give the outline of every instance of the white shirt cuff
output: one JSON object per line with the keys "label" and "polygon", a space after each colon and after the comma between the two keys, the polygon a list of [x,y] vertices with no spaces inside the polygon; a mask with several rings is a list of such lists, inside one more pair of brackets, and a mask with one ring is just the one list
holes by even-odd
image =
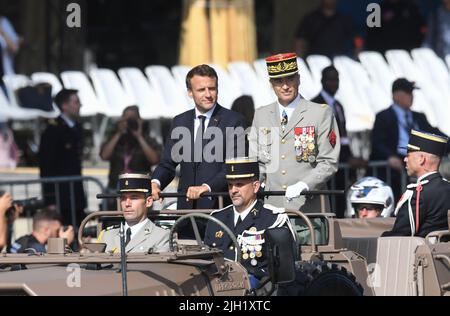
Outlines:
{"label": "white shirt cuff", "polygon": [[156,183],[159,187],[160,188],[161,188],[161,184],[159,180],[157,179],[153,179],[152,178],[151,183]]}

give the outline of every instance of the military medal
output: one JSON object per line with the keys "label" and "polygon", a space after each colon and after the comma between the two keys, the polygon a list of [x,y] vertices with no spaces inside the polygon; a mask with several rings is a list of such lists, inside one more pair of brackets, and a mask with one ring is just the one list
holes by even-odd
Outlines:
{"label": "military medal", "polygon": [[242,260],[247,260],[251,259],[250,264],[255,267],[258,263],[257,258],[261,258],[263,256],[262,249],[263,249],[262,245],[265,241],[263,237],[264,230],[258,231],[256,227],[251,227],[250,229],[246,230],[240,235],[239,235],[237,239],[242,251]]}
{"label": "military medal", "polygon": [[255,249],[257,252],[261,252],[262,248],[262,246],[261,245],[257,245],[256,247],[255,245]]}
{"label": "military medal", "polygon": [[262,256],[262,252],[258,251],[257,253],[256,251],[256,256],[257,258],[261,258]]}
{"label": "military medal", "polygon": [[249,257],[248,253],[246,253],[242,255],[242,259],[244,260],[248,260],[249,258]]}
{"label": "military medal", "polygon": [[254,266],[258,265],[257,264],[257,260],[256,259],[252,259],[251,261],[251,265]]}

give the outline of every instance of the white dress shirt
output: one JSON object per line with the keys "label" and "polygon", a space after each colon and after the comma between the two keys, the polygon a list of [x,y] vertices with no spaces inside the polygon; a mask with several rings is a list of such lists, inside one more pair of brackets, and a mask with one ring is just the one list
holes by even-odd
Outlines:
{"label": "white dress shirt", "polygon": [[131,230],[131,234],[130,239],[130,242],[136,234],[146,225],[149,220],[147,217],[145,220],[135,225],[131,226],[128,225],[128,223],[125,223],[125,228],[124,226],[125,231],[125,235],[128,228],[132,229]]}
{"label": "white dress shirt", "polygon": [[250,206],[250,207],[245,210],[241,213],[237,212],[236,208],[233,205],[234,217],[234,223],[235,227],[238,220],[239,217],[241,217],[241,221],[245,221],[244,220],[250,212],[253,209],[257,202],[257,200],[255,200]]}
{"label": "white dress shirt", "polygon": [[280,122],[281,120],[283,111],[285,111],[288,117],[288,123],[291,118],[301,98],[300,93],[293,101],[286,106],[281,105],[279,102],[280,101],[277,101],[279,109],[280,118]]}
{"label": "white dress shirt", "polygon": [[202,115],[206,117],[204,124],[204,126],[205,130],[203,132],[206,130],[207,126],[208,126],[213,113],[216,107],[216,105],[214,105],[214,107],[207,112],[205,113],[201,113],[196,107],[195,109],[194,132],[194,142],[197,134],[197,131],[200,125],[200,119],[198,118],[201,114]]}

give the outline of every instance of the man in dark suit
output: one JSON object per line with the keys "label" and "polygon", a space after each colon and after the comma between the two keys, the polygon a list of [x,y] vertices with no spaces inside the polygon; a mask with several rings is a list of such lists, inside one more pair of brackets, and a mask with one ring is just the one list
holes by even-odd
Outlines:
{"label": "man in dark suit", "polygon": [[404,193],[395,210],[395,213],[397,217],[392,231],[384,232],[382,236],[413,236],[426,237],[431,231],[448,230],[447,213],[450,208],[450,183],[442,177],[438,171],[441,160],[447,149],[448,138],[412,130],[409,142],[407,146],[407,155],[405,159],[407,175],[417,178],[417,182],[412,184],[408,185],[408,190]]}
{"label": "man in dark suit", "polygon": [[[403,161],[407,154],[406,150],[411,129],[427,132],[447,137],[440,130],[431,126],[427,120],[425,115],[411,110],[413,102],[413,91],[416,87],[414,82],[411,82],[404,78],[401,78],[394,81],[392,88],[393,98],[394,103],[387,109],[377,114],[372,133],[372,145],[371,160],[386,160],[391,168],[391,186],[394,192],[394,196],[397,202],[401,194],[401,172],[404,166]],[[387,180],[386,172],[382,172],[378,175],[383,180]],[[447,145],[447,152],[450,147]]]}
{"label": "man in dark suit", "polygon": [[[334,66],[328,66],[322,70],[322,79],[321,81],[323,89],[316,97],[310,101],[321,104],[327,104],[332,108],[334,116],[336,119],[340,136],[341,148],[339,158],[339,163],[348,163],[352,167],[356,168],[365,166],[368,163],[362,159],[354,158],[350,149],[350,143],[346,129],[346,121],[344,109],[341,103],[334,98],[339,88],[339,74],[337,70]],[[345,196],[337,196],[332,199],[337,203],[333,206],[333,210],[339,218],[344,217],[346,206],[346,201]],[[341,190],[346,190],[345,172],[340,168],[334,176],[335,188]],[[352,172],[348,181],[349,184],[354,182],[355,173]],[[327,186],[331,187],[332,182],[330,180]]]}
{"label": "man in dark suit", "polygon": [[[232,201],[232,205],[224,209],[212,213],[211,215],[222,222],[234,233],[237,238],[241,248],[242,258],[241,263],[249,272],[252,276],[250,280],[253,288],[258,283],[253,277],[260,279],[267,274],[267,264],[266,249],[263,236],[265,229],[272,227],[280,227],[284,225],[290,227],[289,219],[285,213],[280,213],[276,214],[271,210],[264,207],[262,202],[257,200],[257,193],[260,189],[259,172],[259,165],[257,161],[245,158],[230,160],[226,162],[227,172],[226,177],[228,181],[228,191]],[[232,240],[228,234],[224,232],[224,228],[209,220],[206,230],[204,244],[223,250],[225,257],[231,260],[235,260],[236,253]]]}
{"label": "man in dark suit", "polygon": [[177,209],[209,209],[218,208],[218,199],[201,197],[204,192],[222,192],[226,190],[227,186],[225,178],[225,159],[245,154],[245,118],[239,114],[224,108],[217,103],[218,89],[218,76],[214,69],[207,65],[201,65],[192,69],[187,75],[186,82],[189,96],[194,100],[195,109],[182,113],[173,119],[170,135],[166,143],[162,159],[159,165],[153,173],[152,182],[152,193],[154,201],[160,199],[160,192],[174,179],[176,167],[180,164],[180,177],[178,187],[178,192],[187,194],[187,198],[178,198]]}
{"label": "man in dark suit", "polygon": [[[41,137],[39,152],[39,158],[40,176],[43,178],[69,176],[81,176],[83,140],[81,123],[77,122],[81,105],[76,90],[62,89],[55,97],[54,101],[60,110],[61,114],[58,118],[50,120],[46,128]],[[64,226],[65,225],[71,224],[79,226],[85,215],[84,210],[86,206],[86,201],[82,182],[75,182],[73,185],[73,192],[70,183],[52,184],[42,184],[44,202],[51,209],[57,210],[61,213]]]}

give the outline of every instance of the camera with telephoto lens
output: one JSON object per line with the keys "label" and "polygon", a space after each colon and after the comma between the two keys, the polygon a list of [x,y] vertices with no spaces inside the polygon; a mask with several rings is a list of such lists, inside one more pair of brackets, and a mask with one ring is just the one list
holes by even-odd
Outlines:
{"label": "camera with telephoto lens", "polygon": [[137,120],[133,118],[129,118],[127,121],[127,127],[129,132],[137,131],[139,126],[138,127],[138,122]]}
{"label": "camera with telephoto lens", "polygon": [[[38,210],[43,208],[45,206],[43,200],[33,197],[34,198],[30,198],[19,200],[13,200],[12,204],[14,205],[8,209],[5,214],[5,215],[8,219],[12,219],[14,216],[15,210],[15,206],[22,206],[23,208],[23,213],[30,215],[34,215]],[[0,191],[0,197],[4,195],[5,191]]]}

